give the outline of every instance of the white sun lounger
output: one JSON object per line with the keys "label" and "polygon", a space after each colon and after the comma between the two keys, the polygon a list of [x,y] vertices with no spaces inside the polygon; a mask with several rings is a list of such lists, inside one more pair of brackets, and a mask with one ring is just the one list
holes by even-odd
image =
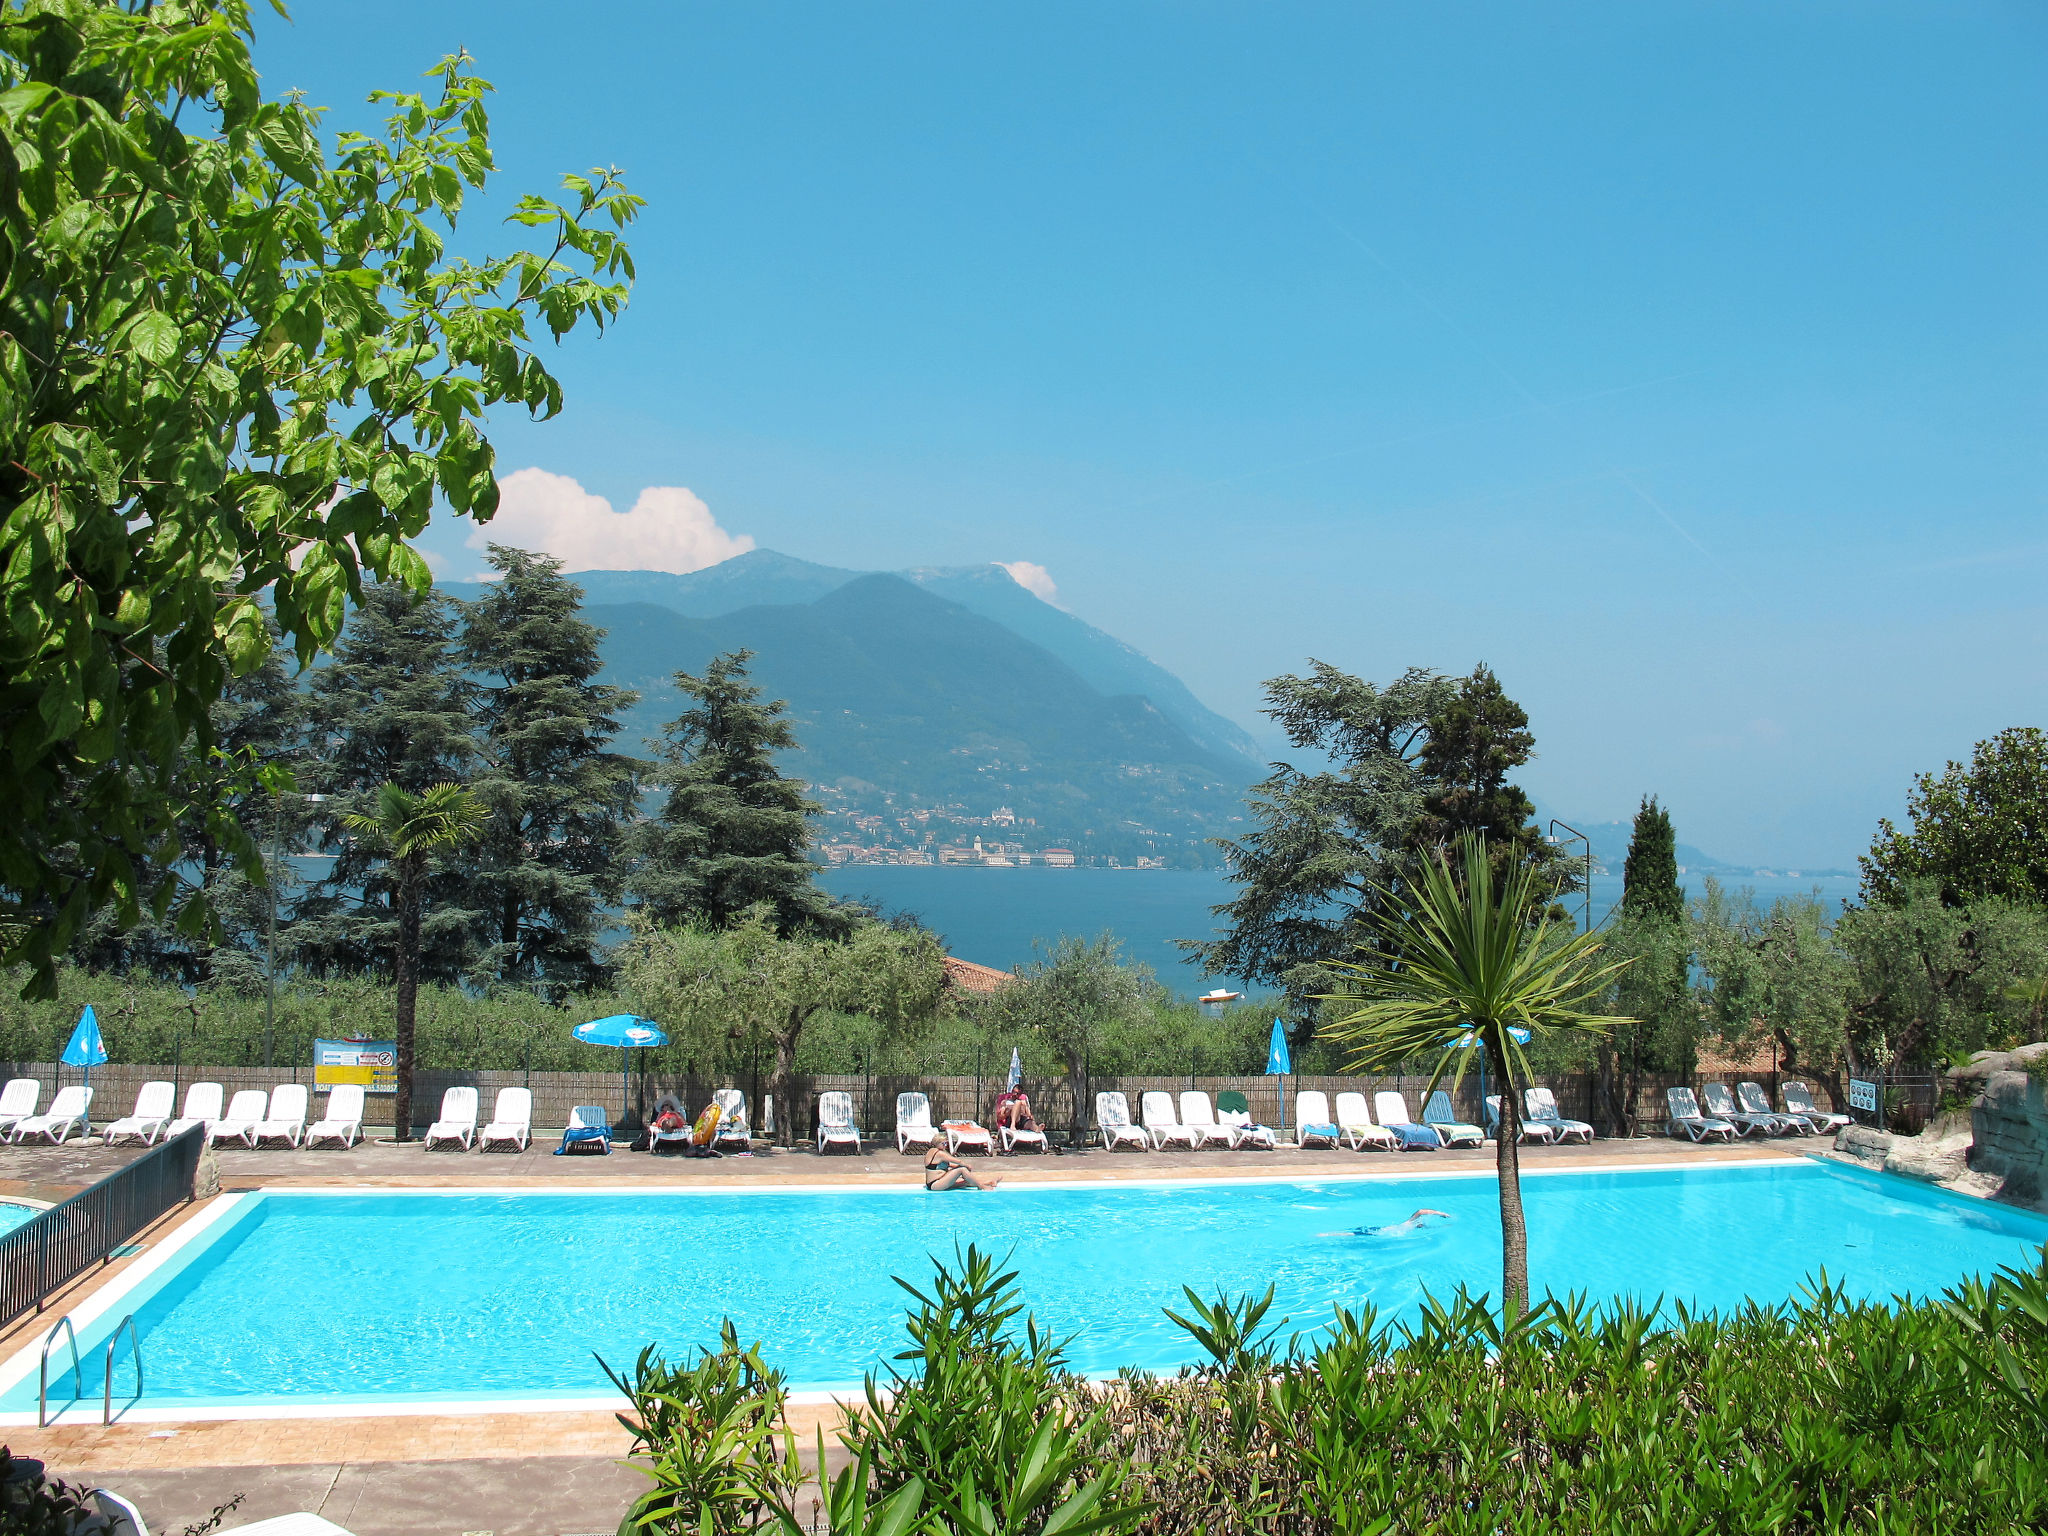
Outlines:
{"label": "white sun lounger", "polygon": [[224,1090],[221,1084],[210,1082],[194,1082],[186,1091],[183,1114],[168,1127],[165,1139],[180,1134],[195,1126],[205,1127],[209,1143],[213,1125],[221,1119]]}
{"label": "white sun lounger", "polygon": [[1415,1121],[1409,1113],[1404,1095],[1398,1091],[1384,1090],[1375,1093],[1373,1103],[1377,1120],[1398,1138],[1402,1151],[1441,1149],[1443,1140],[1434,1128]]}
{"label": "white sun lounger", "polygon": [[1541,1125],[1550,1127],[1559,1142],[1568,1142],[1575,1137],[1589,1145],[1594,1139],[1594,1128],[1590,1123],[1562,1117],[1558,1109],[1553,1092],[1550,1088],[1533,1087],[1525,1090],[1524,1099],[1526,1113],[1524,1125]]}
{"label": "white sun lounger", "polygon": [[1338,1092],[1335,1101],[1335,1119],[1342,1139],[1356,1152],[1369,1146],[1390,1151],[1399,1147],[1399,1140],[1392,1132],[1374,1122],[1369,1111],[1367,1099],[1361,1091]]}
{"label": "white sun lounger", "polygon": [[1737,1127],[1730,1122],[1702,1114],[1693,1090],[1686,1087],[1667,1088],[1668,1132],[1673,1137],[1683,1135],[1696,1142],[1718,1138],[1732,1143],[1738,1136]]}
{"label": "white sun lounger", "polygon": [[738,1088],[725,1088],[714,1091],[713,1101],[721,1110],[713,1140],[713,1150],[724,1149],[728,1143],[736,1143],[737,1152],[750,1152],[752,1139],[745,1097]]}
{"label": "white sun lounger", "polygon": [[899,1153],[907,1152],[912,1145],[928,1148],[935,1144],[940,1134],[938,1129],[932,1122],[928,1096],[921,1092],[898,1093],[896,1109],[896,1137]]}
{"label": "white sun lounger", "polygon": [[[1780,1086],[1780,1095],[1787,1112],[1804,1118],[1821,1134],[1830,1134],[1853,1124],[1851,1117],[1835,1112],[1818,1109],[1806,1082],[1788,1079]],[[4,1113],[0,1113],[0,1120],[4,1120]]]}
{"label": "white sun lounger", "polygon": [[224,1536],[353,1536],[349,1531],[318,1515],[308,1512],[298,1512],[269,1518],[244,1526],[238,1527]]}
{"label": "white sun lounger", "polygon": [[956,1154],[964,1150],[977,1150],[988,1155],[994,1155],[994,1141],[988,1129],[971,1120],[946,1120],[939,1127],[947,1139],[949,1151]]}
{"label": "white sun lounger", "polygon": [[1182,1143],[1192,1150],[1197,1144],[1194,1133],[1179,1122],[1171,1094],[1157,1090],[1144,1092],[1141,1099],[1141,1113],[1143,1128],[1159,1151],[1172,1142]]}
{"label": "white sun lounger", "polygon": [[[1526,1114],[1518,1120],[1518,1143],[1533,1142],[1540,1145],[1555,1144],[1561,1131],[1558,1124],[1545,1121],[1532,1114]],[[1489,1134],[1495,1139],[1499,1139],[1502,1100],[1500,1095],[1486,1095],[1485,1108]]]}
{"label": "white sun lounger", "polygon": [[1770,1113],[1746,1114],[1738,1105],[1731,1089],[1724,1083],[1701,1084],[1698,1095],[1707,1116],[1735,1126],[1739,1136],[1767,1137],[1774,1134],[1785,1134],[1790,1118]]}
{"label": "white sun lounger", "polygon": [[1045,1133],[1041,1130],[1016,1127],[998,1120],[997,1133],[1003,1152],[1013,1154],[1021,1147],[1035,1147],[1038,1152],[1043,1154],[1049,1151],[1049,1144]]}
{"label": "white sun lounger", "polygon": [[[1253,1122],[1245,1094],[1235,1090],[1226,1090],[1218,1094],[1217,1122],[1235,1134],[1237,1146],[1275,1150],[1277,1143],[1273,1128]],[[1223,1099],[1233,1096],[1238,1104],[1246,1107],[1223,1107]]]}
{"label": "white sun lounger", "polygon": [[1431,1094],[1425,1106],[1423,1121],[1438,1132],[1447,1146],[1482,1147],[1485,1141],[1485,1134],[1481,1127],[1458,1121],[1449,1094],[1440,1089]]}
{"label": "white sun lounger", "polygon": [[498,1089],[490,1121],[476,1137],[476,1147],[483,1151],[494,1145],[508,1145],[518,1151],[525,1151],[531,1142],[532,1092],[524,1087],[507,1087]]}
{"label": "white sun lounger", "polygon": [[1756,1117],[1769,1116],[1776,1121],[1784,1133],[1803,1137],[1815,1134],[1815,1127],[1809,1119],[1801,1115],[1771,1111],[1768,1096],[1758,1082],[1741,1080],[1736,1086],[1737,1100],[1744,1112]]}
{"label": "white sun lounger", "polygon": [[857,1156],[863,1137],[853,1118],[853,1107],[850,1094],[844,1091],[829,1091],[820,1095],[818,1110],[817,1149],[822,1154],[832,1145],[849,1145]]}
{"label": "white sun lounger", "polygon": [[1302,1090],[1296,1094],[1296,1146],[1305,1150],[1313,1143],[1321,1143],[1333,1149],[1339,1145],[1341,1134],[1337,1120],[1330,1111],[1327,1095],[1322,1090]]}
{"label": "white sun lounger", "polygon": [[1219,1141],[1233,1150],[1240,1139],[1236,1130],[1220,1122],[1215,1116],[1208,1093],[1198,1090],[1184,1090],[1179,1094],[1180,1122],[1194,1138],[1194,1144],[1198,1149],[1212,1141]]}
{"label": "white sun lounger", "polygon": [[305,1130],[301,1147],[311,1147],[315,1141],[335,1140],[348,1149],[361,1135],[366,1091],[365,1084],[354,1083],[334,1085],[329,1091],[324,1117]]}
{"label": "white sun lounger", "polygon": [[430,1150],[437,1141],[457,1143],[464,1151],[470,1149],[475,1137],[479,1107],[477,1090],[469,1085],[448,1088],[444,1093],[439,1116],[430,1126],[424,1139],[423,1150]]}
{"label": "white sun lounger", "polygon": [[1119,1145],[1129,1141],[1144,1150],[1151,1150],[1151,1142],[1147,1133],[1131,1123],[1126,1096],[1120,1091],[1101,1091],[1096,1094],[1095,1111],[1097,1127],[1106,1150],[1112,1151]]}
{"label": "white sun lounger", "polygon": [[270,1096],[266,1117],[255,1128],[250,1137],[252,1146],[260,1147],[266,1141],[281,1140],[293,1148],[299,1147],[304,1136],[309,1092],[304,1085],[284,1084],[274,1089]]}
{"label": "white sun lounger", "polygon": [[71,1085],[61,1089],[52,1102],[49,1113],[26,1117],[16,1122],[11,1138],[18,1143],[36,1136],[46,1137],[51,1144],[61,1143],[74,1131],[81,1131],[94,1091],[84,1085]]}
{"label": "white sun lounger", "polygon": [[134,1138],[149,1146],[163,1135],[174,1114],[176,1106],[176,1084],[166,1081],[152,1081],[144,1084],[138,1093],[133,1113],[108,1125],[103,1132],[103,1143],[110,1146],[122,1140]]}
{"label": "white sun lounger", "polygon": [[34,1078],[17,1078],[8,1081],[0,1093],[0,1137],[9,1133],[18,1121],[33,1114],[40,1099],[41,1082]]}
{"label": "white sun lounger", "polygon": [[255,1130],[267,1118],[268,1096],[263,1090],[238,1090],[230,1101],[225,1115],[209,1124],[208,1136],[209,1144],[225,1139],[236,1139],[253,1148]]}

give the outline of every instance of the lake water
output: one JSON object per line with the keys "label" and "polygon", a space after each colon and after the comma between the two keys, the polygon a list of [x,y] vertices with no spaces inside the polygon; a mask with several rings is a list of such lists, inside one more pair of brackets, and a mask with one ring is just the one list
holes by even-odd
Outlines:
{"label": "lake water", "polygon": [[[1219,871],[1004,868],[943,866],[844,866],[821,871],[820,883],[838,896],[875,900],[885,912],[909,912],[945,937],[953,955],[1004,970],[1031,961],[1035,949],[1065,935],[1091,938],[1107,929],[1122,939],[1126,957],[1152,966],[1167,985],[1186,996],[1204,991],[1214,982],[1183,962],[1173,940],[1213,938],[1217,920],[1210,909],[1234,896],[1233,884]],[[1752,888],[1760,901],[1819,890],[1832,911],[1856,893],[1854,877],[1790,877],[1723,877],[1725,888]],[[1620,894],[1619,873],[1594,877],[1592,911],[1595,922],[1603,920]],[[1705,877],[1689,874],[1680,880],[1690,896],[1700,893]]]}

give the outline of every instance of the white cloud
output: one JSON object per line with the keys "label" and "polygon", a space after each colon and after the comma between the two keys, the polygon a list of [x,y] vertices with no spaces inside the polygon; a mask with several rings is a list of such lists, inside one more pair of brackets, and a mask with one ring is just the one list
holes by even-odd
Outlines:
{"label": "white cloud", "polygon": [[1039,564],[1027,561],[995,562],[1011,576],[1016,583],[1052,606],[1059,606],[1057,588],[1047,569]]}
{"label": "white cloud", "polygon": [[501,502],[494,518],[469,534],[466,543],[476,550],[495,543],[546,553],[562,560],[566,571],[625,569],[687,573],[718,564],[755,547],[751,536],[729,534],[720,527],[704,501],[686,488],[662,486],[644,488],[629,511],[617,513],[606,498],[585,491],[575,479],[533,467],[500,477]]}

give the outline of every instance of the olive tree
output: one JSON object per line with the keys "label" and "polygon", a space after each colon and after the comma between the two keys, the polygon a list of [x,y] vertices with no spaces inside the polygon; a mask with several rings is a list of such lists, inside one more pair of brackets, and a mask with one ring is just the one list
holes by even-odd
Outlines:
{"label": "olive tree", "polygon": [[486,414],[504,404],[550,416],[562,402],[532,335],[607,323],[625,302],[632,266],[619,232],[640,206],[611,171],[565,177],[566,201],[520,197],[508,220],[536,246],[499,255],[450,254],[457,216],[492,171],[484,83],[465,54],[444,59],[426,93],[375,93],[388,115],[381,132],[326,135],[317,108],[262,98],[250,56],[251,22],[244,0],[126,6],[114,0],[0,0],[0,691],[6,748],[0,760],[0,962],[26,961],[39,995],[54,986],[54,960],[95,907],[169,912],[191,933],[208,926],[204,896],[176,880],[173,828],[197,814],[246,870],[260,867],[250,836],[223,807],[180,796],[179,763],[215,748],[207,713],[230,677],[258,669],[271,646],[264,602],[303,666],[334,638],[365,574],[424,590],[429,571],[411,545],[436,503],[484,521],[499,500]]}

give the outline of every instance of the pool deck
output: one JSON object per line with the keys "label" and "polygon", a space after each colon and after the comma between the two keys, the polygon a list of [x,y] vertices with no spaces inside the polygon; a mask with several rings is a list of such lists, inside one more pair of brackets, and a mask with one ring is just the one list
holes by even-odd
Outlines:
{"label": "pool deck", "polygon": [[[619,1462],[631,1439],[608,1411],[534,1410],[161,1420],[0,1430],[13,1453],[42,1458],[66,1480],[110,1486],[138,1502],[154,1531],[179,1530],[237,1493],[248,1495],[224,1528],[304,1508],[322,1514],[360,1536],[608,1536],[645,1481]],[[638,1155],[555,1157],[550,1142],[521,1153],[463,1154],[374,1141],[346,1151],[218,1150],[222,1189],[670,1188],[917,1187],[921,1165],[887,1143],[851,1156],[778,1148],[718,1160]],[[1487,1176],[1495,1166],[1492,1147],[1412,1156],[1287,1148],[1272,1153],[1217,1149],[1155,1153],[1084,1151],[974,1160],[1016,1185],[1166,1179]],[[1824,1151],[1828,1138],[1760,1141],[1705,1148],[1662,1137],[1521,1149],[1523,1171],[1750,1164]],[[87,1145],[0,1148],[0,1195],[56,1201],[133,1159],[136,1151]],[[113,1260],[53,1296],[46,1311],[0,1332],[0,1359],[39,1339],[58,1317],[139,1262],[141,1255]],[[179,1207],[137,1238],[145,1252],[206,1212],[210,1201]],[[831,1403],[792,1406],[790,1424],[803,1444],[838,1416]]]}

